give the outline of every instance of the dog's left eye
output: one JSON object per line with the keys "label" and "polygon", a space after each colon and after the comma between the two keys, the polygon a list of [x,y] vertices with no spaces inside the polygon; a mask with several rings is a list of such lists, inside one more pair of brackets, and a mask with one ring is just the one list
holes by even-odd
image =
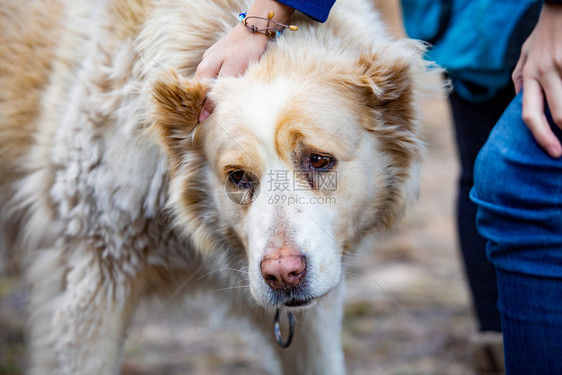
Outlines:
{"label": "dog's left eye", "polygon": [[236,170],[229,173],[229,179],[236,185],[240,188],[245,189],[251,189],[255,183],[255,182],[251,177],[249,174],[242,170]]}
{"label": "dog's left eye", "polygon": [[226,182],[226,193],[232,202],[243,206],[251,204],[258,196],[260,188],[259,183],[260,181],[258,176],[252,172],[241,169],[228,171],[228,178]]}
{"label": "dog's left eye", "polygon": [[313,169],[320,170],[325,170],[330,168],[333,164],[333,158],[329,156],[314,153],[310,155],[310,165]]}

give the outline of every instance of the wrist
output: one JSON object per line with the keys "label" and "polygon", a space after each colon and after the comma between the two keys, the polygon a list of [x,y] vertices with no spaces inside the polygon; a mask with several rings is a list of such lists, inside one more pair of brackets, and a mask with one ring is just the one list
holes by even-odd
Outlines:
{"label": "wrist", "polygon": [[562,18],[562,1],[553,1],[551,2],[545,2],[541,11],[539,19],[538,24],[546,24],[551,25],[554,27],[558,26]]}
{"label": "wrist", "polygon": [[551,12],[555,13],[559,12],[562,8],[562,0],[558,1],[545,1],[541,13],[547,12]]}
{"label": "wrist", "polygon": [[285,28],[295,31],[299,28],[293,25],[286,25],[294,9],[282,3],[272,0],[256,0],[248,11],[239,14],[239,20],[251,33],[258,34],[262,34],[268,37],[276,37],[280,35]]}
{"label": "wrist", "polygon": [[273,16],[272,20],[282,23],[287,23],[294,10],[294,9],[286,5],[281,3],[274,0],[255,0],[253,4],[247,13],[252,16],[257,16],[267,18],[269,13],[273,10]]}
{"label": "wrist", "polygon": [[254,33],[249,30],[247,26],[242,23],[237,24],[234,29],[235,31],[242,38],[246,38],[251,39],[259,44],[264,46],[266,45],[268,40],[268,36],[262,33]]}

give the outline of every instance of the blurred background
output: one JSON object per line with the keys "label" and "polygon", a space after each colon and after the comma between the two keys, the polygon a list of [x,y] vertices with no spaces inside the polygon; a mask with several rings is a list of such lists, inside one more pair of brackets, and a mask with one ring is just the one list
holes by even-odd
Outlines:
{"label": "blurred background", "polygon": [[[468,345],[470,337],[476,330],[456,242],[453,208],[458,167],[455,153],[449,108],[445,98],[426,98],[422,104],[424,116],[424,137],[428,150],[422,175],[422,188],[419,202],[409,213],[400,227],[384,239],[370,252],[349,263],[343,337],[348,375],[451,375],[472,374]],[[122,375],[179,374],[212,375],[217,374],[266,374],[268,353],[264,353],[263,338],[252,335],[250,325],[230,319],[214,302],[226,291],[217,291],[215,296],[202,296],[195,302],[186,303],[178,310],[157,309],[140,313],[130,331],[126,347]],[[23,375],[25,366],[24,332],[26,289],[18,279],[0,275],[0,374]],[[403,35],[397,0],[377,0],[378,4],[394,35]]]}

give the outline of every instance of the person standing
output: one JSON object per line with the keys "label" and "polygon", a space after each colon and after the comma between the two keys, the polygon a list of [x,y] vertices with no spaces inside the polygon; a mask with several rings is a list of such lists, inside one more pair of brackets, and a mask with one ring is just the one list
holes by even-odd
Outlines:
{"label": "person standing", "polygon": [[433,61],[445,68],[453,88],[449,101],[453,118],[457,150],[461,171],[458,181],[458,190],[456,206],[457,233],[466,276],[470,289],[479,332],[473,338],[473,356],[475,370],[481,374],[503,373],[502,326],[497,304],[498,294],[495,268],[486,255],[486,239],[479,234],[476,227],[477,206],[470,200],[469,193],[474,181],[473,172],[476,156],[488,137],[493,127],[515,95],[510,76],[516,65],[524,40],[530,33],[538,18],[541,2],[536,0],[500,1],[478,0],[401,0],[405,29],[409,37],[427,41],[429,45],[427,59]]}
{"label": "person standing", "polygon": [[487,239],[487,253],[497,272],[500,310],[503,330],[506,371],[507,375],[562,374],[562,158],[562,21],[562,1],[545,1],[536,27],[523,45],[522,52],[512,77],[518,94],[497,123],[476,161],[474,187],[470,195],[478,207],[477,222],[478,231]]}

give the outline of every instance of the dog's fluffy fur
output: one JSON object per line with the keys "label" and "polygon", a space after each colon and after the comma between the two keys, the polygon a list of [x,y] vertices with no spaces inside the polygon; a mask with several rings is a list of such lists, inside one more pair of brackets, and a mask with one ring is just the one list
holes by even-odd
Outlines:
{"label": "dog's fluffy fur", "polygon": [[[389,38],[370,1],[339,0],[325,25],[296,13],[291,21],[300,28],[269,43],[266,54],[241,77],[198,83],[191,79],[204,51],[236,24],[238,12],[248,8],[248,1],[167,0],[25,1],[3,1],[0,7],[0,245],[4,254],[21,260],[32,288],[30,303],[30,345],[32,374],[118,374],[124,338],[135,307],[150,296],[167,296],[184,284],[183,290],[245,286],[231,289],[229,303],[242,315],[252,317],[256,327],[270,334],[273,311],[279,306],[294,311],[298,321],[294,342],[289,349],[278,349],[283,371],[292,374],[341,374],[345,372],[340,337],[342,313],[342,256],[356,251],[383,230],[390,229],[416,195],[421,146],[418,137],[419,116],[415,105],[421,78],[427,75],[421,43]],[[306,258],[306,279],[295,293],[272,290],[260,272],[260,265],[267,253],[286,246]],[[319,186],[314,179],[325,175],[310,166],[310,154],[330,155],[329,172],[337,176],[337,189]],[[197,117],[206,94],[213,98],[217,107],[210,118],[198,126]],[[254,185],[238,185],[228,176],[232,170],[245,170]],[[272,173],[282,172],[291,189],[274,189],[271,183]],[[296,302],[306,307],[286,307]]]}

